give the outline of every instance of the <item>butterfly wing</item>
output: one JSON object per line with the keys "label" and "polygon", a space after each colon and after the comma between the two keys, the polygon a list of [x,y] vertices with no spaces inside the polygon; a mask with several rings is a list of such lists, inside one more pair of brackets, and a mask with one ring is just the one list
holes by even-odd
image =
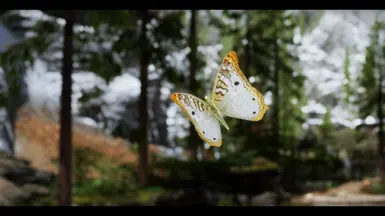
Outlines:
{"label": "butterfly wing", "polygon": [[172,101],[174,101],[184,112],[193,124],[200,138],[207,142],[209,145],[217,147],[221,146],[222,142],[222,138],[220,126],[219,122],[211,112],[209,107],[207,103],[200,99],[190,94],[184,93],[173,93],[170,97]]}
{"label": "butterfly wing", "polygon": [[253,87],[240,69],[237,56],[234,51],[230,51],[225,57],[218,71],[211,96],[213,101],[218,108],[224,115],[235,118],[252,121],[258,121],[262,119],[266,111],[269,107],[264,104],[264,97],[258,90]]}

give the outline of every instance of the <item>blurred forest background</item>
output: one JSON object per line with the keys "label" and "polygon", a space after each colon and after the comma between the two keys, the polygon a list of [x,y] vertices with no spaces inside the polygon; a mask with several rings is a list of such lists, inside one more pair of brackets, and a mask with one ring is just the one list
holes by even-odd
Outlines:
{"label": "blurred forest background", "polygon": [[[56,205],[59,177],[59,140],[68,147],[72,143],[72,205],[288,205],[385,204],[385,163],[383,121],[385,38],[384,11],[262,10],[168,10],[75,11],[73,29],[64,11],[10,10],[0,12],[0,114],[2,123],[0,129],[0,205]],[[202,98],[211,91],[215,75],[223,58],[232,49],[238,54],[241,69],[249,80],[265,97],[265,103],[271,107],[259,123],[226,118],[231,131],[223,130],[223,146],[214,149],[201,141],[180,108],[169,100],[172,91],[190,92]],[[72,52],[73,65],[72,84],[62,77],[62,70],[65,51]],[[60,118],[61,96],[63,92],[63,113],[72,111],[72,129],[68,118]],[[72,131],[72,135],[59,139],[60,121],[64,130]],[[74,49],[65,48],[70,42]],[[62,80],[68,88],[62,89]]]}

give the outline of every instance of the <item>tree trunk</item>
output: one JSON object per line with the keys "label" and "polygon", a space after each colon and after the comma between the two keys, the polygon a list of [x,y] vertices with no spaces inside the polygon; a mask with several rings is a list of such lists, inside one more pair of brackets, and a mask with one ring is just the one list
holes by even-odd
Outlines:
{"label": "tree trunk", "polygon": [[280,137],[279,116],[279,106],[280,102],[279,87],[280,80],[279,79],[279,50],[277,38],[276,36],[276,41],[274,45],[274,65],[275,63],[274,70],[274,81],[275,85],[274,90],[274,109],[273,128],[273,132],[275,139],[275,146],[279,145],[280,141]]}
{"label": "tree trunk", "polygon": [[148,42],[146,34],[146,25],[148,22],[148,10],[144,10],[140,12],[142,23],[141,29],[140,44],[140,80],[141,84],[140,103],[140,113],[139,111],[140,119],[140,129],[139,152],[139,162],[138,160],[139,168],[139,179],[141,186],[146,186],[148,183],[148,121],[148,92],[147,94],[148,86],[148,68],[150,55]]}
{"label": "tree trunk", "polygon": [[[18,76],[13,74],[8,80],[8,89],[9,95],[7,99],[8,99],[7,113],[5,118],[9,117],[8,118],[7,120],[5,119],[3,124],[5,137],[4,137],[8,144],[8,148],[9,152],[12,156],[15,156],[15,144],[16,116],[16,109],[17,111],[16,101],[20,95],[18,80],[15,83],[15,79]],[[17,96],[16,98],[14,97]]]}
{"label": "tree trunk", "polygon": [[[196,71],[197,69],[197,28],[196,30],[197,24],[197,13],[199,13],[195,10],[191,10],[190,31],[189,45],[191,50],[189,58],[190,64],[190,75],[189,77],[190,91],[192,94],[196,94],[197,92]],[[192,160],[197,160],[197,155],[198,147],[201,142],[199,137],[198,136],[193,124],[190,121],[190,134],[188,140],[188,145],[192,152]]]}
{"label": "tree trunk", "polygon": [[377,111],[379,122],[378,143],[378,150],[377,148],[379,160],[378,161],[379,175],[381,179],[381,181],[385,183],[385,166],[384,149],[385,145],[384,141],[383,120],[383,99],[382,84],[383,78],[382,63],[378,64],[379,74],[378,95],[378,106]]}
{"label": "tree trunk", "polygon": [[71,78],[73,67],[72,59],[73,49],[73,31],[74,13],[72,10],[67,12],[68,15],[64,29],[63,61],[62,78],[61,106],[60,115],[60,121],[61,125],[60,130],[60,140],[59,147],[60,151],[59,155],[60,165],[59,170],[58,193],[58,198],[57,196],[59,206],[71,206],[72,198],[72,184],[71,180],[72,172],[72,122],[71,106],[72,82],[72,76]]}
{"label": "tree trunk", "polygon": [[1,106],[5,106],[6,110],[6,115],[4,116],[3,131],[2,137],[7,144],[6,148],[4,150],[14,156],[15,152],[15,144],[16,136],[15,131],[16,129],[17,111],[26,101],[26,94],[27,96],[26,88],[26,84],[24,80],[24,75],[26,69],[24,65],[24,61],[20,59],[11,66],[3,66],[4,72],[4,77],[6,81],[8,89],[7,88],[8,93],[6,97],[6,104],[0,104]]}

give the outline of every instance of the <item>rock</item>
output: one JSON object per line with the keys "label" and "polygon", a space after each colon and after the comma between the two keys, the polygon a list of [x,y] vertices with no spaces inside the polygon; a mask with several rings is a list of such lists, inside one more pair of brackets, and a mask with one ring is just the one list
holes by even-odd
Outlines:
{"label": "rock", "polygon": [[34,175],[28,177],[28,182],[31,183],[38,184],[47,185],[51,183],[52,183],[55,178],[55,175],[52,173],[47,171],[41,170],[35,170]]}
{"label": "rock", "polygon": [[25,184],[22,188],[24,191],[25,192],[29,194],[29,196],[42,196],[49,195],[49,191],[46,187],[34,184]]}
{"label": "rock", "polygon": [[31,167],[28,161],[20,159],[15,158],[6,153],[0,152],[0,206],[6,206],[25,205],[29,203],[33,200],[40,197],[49,195],[49,190],[45,187],[52,183],[55,177],[53,173],[48,173],[50,172],[35,169]]}
{"label": "rock", "polygon": [[34,174],[34,170],[29,167],[27,162],[26,164],[25,161],[16,159],[5,153],[4,152],[0,154],[0,174],[1,176],[14,182],[15,181],[21,180],[21,182],[24,178]]}
{"label": "rock", "polygon": [[0,178],[0,206],[3,206],[16,205],[26,198],[26,197],[23,190],[16,185],[9,181],[3,178]]}
{"label": "rock", "polygon": [[257,196],[253,197],[252,202],[253,205],[262,206],[274,206],[275,204],[275,200],[277,195],[274,193],[268,192],[266,192],[262,194]]}
{"label": "rock", "polygon": [[54,177],[54,174],[46,171],[40,170],[36,170],[29,166],[28,161],[23,160],[14,158],[8,155],[9,154],[0,153],[0,176],[1,176],[17,184],[33,183],[38,184],[42,184],[46,185],[53,181]]}

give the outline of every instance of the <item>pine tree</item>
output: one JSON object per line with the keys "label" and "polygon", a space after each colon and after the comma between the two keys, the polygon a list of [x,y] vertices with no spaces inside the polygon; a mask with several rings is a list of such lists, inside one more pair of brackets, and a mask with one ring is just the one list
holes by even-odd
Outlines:
{"label": "pine tree", "polygon": [[353,93],[352,92],[351,85],[352,81],[351,80],[349,68],[350,66],[350,59],[349,50],[347,47],[345,51],[344,69],[344,73],[345,79],[344,84],[345,98],[344,98],[346,103],[348,104],[350,103],[350,99]]}
{"label": "pine tree", "polygon": [[[371,45],[366,48],[365,61],[362,67],[362,71],[358,77],[358,83],[359,87],[357,93],[357,99],[356,103],[359,107],[359,117],[363,118],[367,117],[375,111],[375,107],[376,89],[374,88],[377,84],[376,74],[375,70],[376,66],[374,49],[373,46],[373,41]],[[362,100],[363,97],[366,100]]]}
{"label": "pine tree", "polygon": [[[196,78],[197,68],[197,45],[198,43],[197,38],[198,40],[197,33],[197,20],[199,16],[199,11],[195,10],[190,10],[191,15],[190,19],[189,34],[189,46],[191,50],[189,54],[190,70],[189,78],[190,92],[195,95],[197,94],[197,82]],[[192,150],[192,155],[193,160],[197,160],[197,152],[199,144],[202,143],[195,130],[195,128],[192,122],[190,122],[190,131],[188,143],[189,148]]]}
{"label": "pine tree", "polygon": [[385,146],[383,126],[383,113],[384,109],[383,102],[383,88],[382,83],[384,79],[383,62],[382,64],[385,54],[385,45],[379,39],[379,35],[384,33],[384,23],[376,21],[372,27],[371,42],[366,51],[366,55],[364,64],[362,68],[362,72],[358,79],[360,90],[358,94],[356,103],[358,104],[360,116],[364,118],[369,115],[374,115],[377,111],[378,127],[378,146],[377,150],[378,156],[378,165],[380,177],[385,182],[385,155],[384,150]]}
{"label": "pine tree", "polygon": [[323,114],[322,122],[323,122],[321,126],[320,127],[322,135],[323,138],[329,139],[333,130],[333,123],[331,121],[331,115],[330,108],[328,107],[326,107],[326,111],[324,115]]}
{"label": "pine tree", "polygon": [[[304,99],[303,89],[303,85],[305,78],[298,70],[294,70],[295,65],[298,58],[292,55],[289,51],[295,45],[293,41],[294,34],[294,30],[297,26],[295,23],[295,16],[285,11],[259,11],[251,10],[244,12],[225,10],[222,14],[225,16],[218,20],[214,15],[211,22],[220,28],[225,44],[228,49],[234,49],[239,56],[241,67],[247,77],[252,77],[256,82],[252,84],[259,90],[264,93],[275,89],[273,97],[280,100],[275,100],[274,109],[269,110],[264,119],[258,125],[256,124],[253,129],[249,127],[243,128],[242,124],[233,119],[229,121],[230,127],[236,127],[230,131],[234,135],[238,133],[237,146],[251,146],[258,142],[258,150],[263,151],[264,147],[268,152],[277,152],[278,139],[274,141],[274,145],[266,140],[259,140],[262,136],[266,137],[266,132],[269,127],[267,119],[276,124],[274,131],[275,134],[298,134],[303,119],[301,115],[300,106]],[[275,113],[275,118],[271,117],[271,113]],[[245,134],[245,139],[238,134]],[[278,107],[286,107],[282,110]],[[233,23],[227,26],[226,23]],[[264,129],[260,126],[265,125]],[[229,50],[223,50],[224,53]],[[244,144],[239,145],[239,142]]]}
{"label": "pine tree", "polygon": [[[81,29],[93,28],[93,31],[79,30],[74,31],[73,37],[74,41],[74,71],[79,70],[92,71],[103,78],[108,82],[122,73],[124,69],[141,65],[142,73],[142,93],[141,111],[146,113],[144,101],[148,100],[145,93],[147,76],[146,74],[147,66],[152,64],[157,68],[162,81],[178,82],[180,75],[175,70],[165,59],[168,54],[187,45],[183,40],[181,29],[184,27],[182,23],[184,11],[166,11],[148,10],[146,24],[140,25],[144,15],[133,10],[119,10],[117,11],[86,11],[87,21]],[[30,68],[38,57],[48,63],[51,71],[59,71],[61,67],[61,58],[51,53],[62,49],[62,43],[58,43],[62,37],[63,28],[56,19],[48,16],[48,19],[39,20],[31,26],[25,27],[20,24],[13,25],[15,29],[19,29],[23,33],[28,31],[35,33],[32,37],[28,38],[21,43],[2,54],[0,58],[2,67],[14,67],[24,65],[25,61]],[[146,167],[145,163],[147,151],[145,146],[148,141],[148,127],[142,125],[141,130],[142,134],[141,167]],[[148,118],[143,113],[141,121],[148,122]],[[147,181],[145,177],[141,177],[143,186]],[[24,18],[20,13],[16,13],[15,17]],[[106,42],[112,42],[112,46],[105,46]],[[142,31],[137,31],[142,27]],[[23,62],[21,64],[15,60]]]}

